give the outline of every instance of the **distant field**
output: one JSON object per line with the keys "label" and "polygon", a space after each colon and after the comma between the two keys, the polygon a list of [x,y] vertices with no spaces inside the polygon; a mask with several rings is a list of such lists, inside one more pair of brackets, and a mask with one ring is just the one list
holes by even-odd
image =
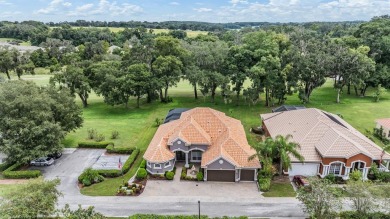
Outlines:
{"label": "distant field", "polygon": [[[192,38],[198,36],[199,34],[203,34],[205,35],[209,32],[205,31],[200,31],[186,30],[187,34],[188,37]],[[122,31],[126,28],[120,27],[108,27],[110,30],[111,31],[115,33],[120,32],[118,31]],[[161,33],[165,33],[169,32],[169,29],[152,29],[155,34]],[[79,28],[90,28],[88,27],[72,27],[76,29]],[[102,29],[107,28],[107,27],[96,27]],[[57,27],[51,27],[51,29],[55,28]]]}
{"label": "distant field", "polygon": [[[0,42],[7,42],[16,40],[17,39],[9,38],[0,38]],[[23,42],[19,44],[22,46],[31,46],[31,43],[26,41]]]}

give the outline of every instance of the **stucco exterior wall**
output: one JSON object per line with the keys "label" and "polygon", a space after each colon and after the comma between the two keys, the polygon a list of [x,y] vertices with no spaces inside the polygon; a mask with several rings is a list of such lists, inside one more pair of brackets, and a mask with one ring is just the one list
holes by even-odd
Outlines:
{"label": "stucco exterior wall", "polygon": [[[188,146],[186,146],[184,141],[180,140],[176,140],[175,143],[174,141],[170,147],[170,151],[174,151],[179,150],[187,152],[188,151],[199,149],[205,151],[207,150],[208,146],[206,145],[202,145],[196,144]],[[181,141],[181,144],[178,144],[179,141]]]}
{"label": "stucco exterior wall", "polygon": [[[236,167],[224,159],[222,158],[220,158],[218,159],[212,163],[210,163],[207,167],[207,169],[214,170],[234,170],[235,168]],[[223,161],[221,165],[220,160],[222,160]]]}
{"label": "stucco exterior wall", "polygon": [[351,164],[356,161],[362,161],[366,162],[366,167],[371,167],[372,160],[371,159],[371,158],[363,154],[359,154],[354,156],[349,158],[350,159],[340,158],[323,158],[322,161],[323,165],[328,165],[333,162],[338,161],[345,163],[346,167],[351,167]]}
{"label": "stucco exterior wall", "polygon": [[146,169],[149,173],[154,174],[163,174],[167,171],[172,171],[175,165],[175,159],[173,159],[169,161],[171,166],[165,167],[165,163],[159,163],[161,164],[161,168],[155,168],[155,164],[159,164],[157,163],[155,163],[147,162]]}

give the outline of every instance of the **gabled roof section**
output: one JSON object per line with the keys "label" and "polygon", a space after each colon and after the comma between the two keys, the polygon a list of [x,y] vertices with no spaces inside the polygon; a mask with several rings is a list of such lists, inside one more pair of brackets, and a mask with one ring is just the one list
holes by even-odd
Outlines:
{"label": "gabled roof section", "polygon": [[283,105],[278,107],[277,107],[273,109],[272,110],[273,113],[287,111],[297,110],[302,109],[306,109],[306,107],[304,106],[299,106],[287,105]]}
{"label": "gabled roof section", "polygon": [[[240,121],[227,116],[223,113],[212,109],[199,107],[183,112],[178,120],[175,120],[160,126],[152,140],[144,156],[145,159],[152,162],[163,162],[174,158],[174,154],[169,150],[168,146],[173,141],[179,138],[188,144],[205,145],[209,146],[202,156],[202,166],[207,166],[211,161],[220,157],[224,157],[238,167],[255,167],[260,168],[260,164],[257,158],[249,162],[247,158],[255,153],[255,152],[248,143],[244,129]],[[164,150],[169,152],[163,152]]]}
{"label": "gabled roof section", "polygon": [[[305,158],[305,162],[320,162],[322,157],[333,157],[348,158],[361,153],[376,160],[380,160],[383,149],[377,145],[338,116],[334,114],[313,108],[275,113],[262,114],[261,118],[272,138],[278,135],[284,135],[291,134],[293,137],[292,141],[299,143],[301,147],[300,152]],[[382,159],[390,159],[390,156],[387,152]],[[292,157],[291,157],[292,161],[299,161]]]}

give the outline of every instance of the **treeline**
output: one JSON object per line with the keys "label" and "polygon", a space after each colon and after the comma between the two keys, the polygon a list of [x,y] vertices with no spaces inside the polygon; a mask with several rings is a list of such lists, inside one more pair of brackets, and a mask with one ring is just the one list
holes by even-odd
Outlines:
{"label": "treeline", "polygon": [[[126,29],[118,35],[105,30],[98,32],[98,37],[85,35],[86,31],[95,31],[99,29],[74,29],[67,25],[54,30],[50,33],[53,38],[48,38],[40,45],[44,48],[26,55],[34,66],[49,67],[54,76],[51,83],[70,88],[71,92],[80,97],[85,107],[88,105],[88,96],[92,89],[99,95],[103,96],[106,103],[113,105],[123,104],[127,107],[131,97],[135,97],[139,108],[141,98],[146,97],[146,103],[158,99],[162,102],[170,102],[169,88],[174,87],[183,77],[190,82],[194,90],[194,98],[209,97],[214,101],[219,87],[224,102],[240,101],[242,95],[248,104],[257,104],[260,100],[260,94],[265,93],[264,105],[269,106],[283,103],[289,95],[297,92],[302,103],[309,103],[312,91],[323,85],[328,77],[333,78],[337,95],[334,99],[339,102],[343,92],[365,97],[368,86],[375,87],[378,102],[384,88],[390,88],[390,39],[390,18],[383,15],[361,25],[341,28],[337,25],[325,31],[321,28],[295,26],[275,27],[264,30],[245,28],[239,31],[233,30],[216,32],[187,39],[185,32],[177,30],[157,35],[144,28]],[[9,72],[21,66],[18,62],[20,56],[8,49],[1,49],[2,55],[4,61],[0,60],[0,71]],[[244,87],[244,83],[248,78],[251,82],[250,87]],[[18,76],[27,71],[19,71]]]}

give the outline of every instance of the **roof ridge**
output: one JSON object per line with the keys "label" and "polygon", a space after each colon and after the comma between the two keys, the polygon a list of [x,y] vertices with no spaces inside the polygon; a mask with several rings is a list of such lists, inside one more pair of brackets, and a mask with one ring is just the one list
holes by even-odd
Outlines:
{"label": "roof ridge", "polygon": [[[351,143],[352,143],[352,145],[362,151],[363,151],[367,152],[367,155],[369,155],[373,158],[375,157],[368,151],[367,150],[366,148],[359,143],[355,141],[349,137],[345,135],[339,131],[337,130],[332,127],[330,127],[334,130],[341,136],[345,139]],[[358,137],[360,138],[359,135]]]}

